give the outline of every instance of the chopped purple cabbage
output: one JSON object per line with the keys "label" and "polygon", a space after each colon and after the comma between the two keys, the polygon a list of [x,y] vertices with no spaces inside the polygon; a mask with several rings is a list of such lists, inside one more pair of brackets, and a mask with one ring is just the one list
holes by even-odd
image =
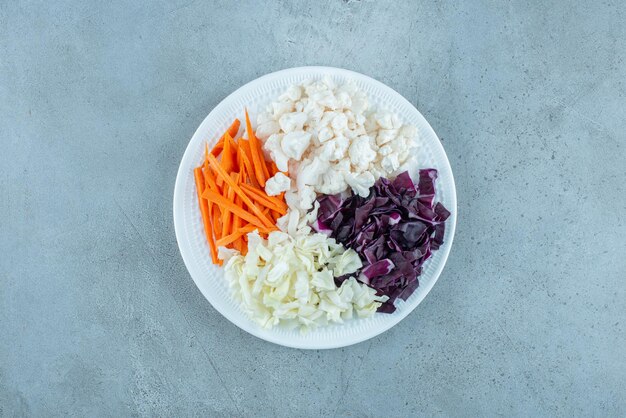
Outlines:
{"label": "chopped purple cabbage", "polygon": [[[391,313],[395,311],[394,301],[398,298],[405,300],[417,289],[424,262],[442,245],[445,232],[445,222],[451,213],[440,203],[434,204],[437,169],[425,169],[419,171],[419,180],[416,187],[407,172],[403,172],[392,181],[384,178],[379,179],[371,189],[369,196],[365,198],[355,195],[345,198],[339,195],[318,197],[319,206],[317,221],[312,226],[317,231],[326,233],[348,248],[354,249],[363,260],[363,267],[358,275],[358,280],[377,290],[377,295],[387,295],[390,299],[379,308],[378,312]],[[335,279],[338,285],[352,275],[347,275]]]}

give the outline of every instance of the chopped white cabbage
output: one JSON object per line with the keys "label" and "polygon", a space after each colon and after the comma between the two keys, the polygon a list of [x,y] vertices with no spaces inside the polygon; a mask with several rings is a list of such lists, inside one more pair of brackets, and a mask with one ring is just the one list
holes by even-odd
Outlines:
{"label": "chopped white cabbage", "polygon": [[375,291],[352,277],[344,281],[340,287],[335,286],[334,277],[353,273],[363,265],[356,251],[345,249],[333,239],[318,233],[302,233],[300,228],[294,237],[281,231],[270,232],[267,240],[262,239],[256,231],[248,235],[249,249],[245,256],[238,254],[230,256],[226,265],[226,275],[235,294],[246,314],[261,326],[268,328],[281,324],[292,327],[297,325],[303,330],[332,323],[340,323],[353,317],[354,312],[359,317],[370,317],[387,298],[376,296]]}

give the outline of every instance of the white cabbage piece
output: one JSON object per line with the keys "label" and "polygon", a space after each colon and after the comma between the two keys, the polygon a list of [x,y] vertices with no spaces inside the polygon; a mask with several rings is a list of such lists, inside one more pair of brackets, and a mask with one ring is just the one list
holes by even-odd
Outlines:
{"label": "white cabbage piece", "polygon": [[302,331],[331,323],[340,323],[356,314],[361,317],[371,316],[386,298],[375,296],[375,291],[360,283],[352,277],[344,281],[339,289],[335,284],[334,277],[355,272],[362,265],[358,256],[353,250],[346,250],[333,239],[319,233],[309,234],[299,233],[293,236],[281,231],[271,232],[265,241],[256,231],[248,234],[249,250],[245,256],[238,254],[232,255],[226,264],[226,276],[233,292],[245,313],[262,327],[270,328],[279,324],[289,327],[300,327]]}

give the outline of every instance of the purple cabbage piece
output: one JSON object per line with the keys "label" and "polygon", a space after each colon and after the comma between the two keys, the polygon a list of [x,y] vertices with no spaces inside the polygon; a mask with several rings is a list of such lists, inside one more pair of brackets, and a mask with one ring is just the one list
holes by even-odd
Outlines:
{"label": "purple cabbage piece", "polygon": [[361,270],[361,274],[365,275],[371,282],[371,279],[389,274],[395,267],[395,264],[389,259],[383,259],[370,264]]}
{"label": "purple cabbage piece", "polygon": [[[393,181],[383,178],[379,179],[365,198],[357,195],[353,195],[344,199],[341,195],[319,196],[318,220],[312,225],[315,230],[328,234],[348,248],[354,249],[363,260],[363,267],[357,274],[358,280],[377,290],[377,295],[387,295],[390,299],[379,308],[379,312],[391,313],[395,311],[394,301],[399,298],[405,300],[417,289],[424,262],[442,245],[445,232],[445,222],[451,213],[440,203],[434,204],[437,169],[424,169],[419,172],[417,187],[407,172],[400,173]],[[347,275],[334,279],[338,286],[351,275]]]}

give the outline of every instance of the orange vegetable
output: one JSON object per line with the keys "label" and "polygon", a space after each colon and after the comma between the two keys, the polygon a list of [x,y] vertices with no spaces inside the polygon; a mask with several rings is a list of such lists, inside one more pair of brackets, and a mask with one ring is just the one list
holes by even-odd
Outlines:
{"label": "orange vegetable", "polygon": [[271,215],[275,222],[277,221],[277,219],[284,215],[287,212],[283,213],[274,210],[270,210]]}
{"label": "orange vegetable", "polygon": [[208,156],[210,166],[216,171],[217,175],[223,179],[229,186],[233,188],[235,193],[239,195],[244,203],[252,210],[265,225],[266,226],[271,228],[274,227],[273,222],[268,219],[261,211],[250,199],[222,168],[217,161],[212,155]]}
{"label": "orange vegetable", "polygon": [[239,145],[242,150],[240,153],[246,172],[249,178],[252,185],[257,188],[261,186],[258,183],[253,164],[252,163],[252,155],[250,149],[250,145],[248,140],[240,140]]}
{"label": "orange vegetable", "polygon": [[[222,196],[216,193],[209,189],[206,189],[202,196],[208,200],[222,207],[226,210],[231,211],[250,223],[260,228],[266,229],[267,227],[260,219],[246,211],[242,208],[237,206]],[[260,213],[265,217],[265,216],[261,211]]]}
{"label": "orange vegetable", "polygon": [[[221,236],[223,237],[231,233],[232,219],[231,212],[227,210],[222,213],[222,231]],[[234,190],[232,187],[228,187],[227,196],[228,201],[234,204]]]}
{"label": "orange vegetable", "polygon": [[248,250],[248,233],[257,229],[263,238],[276,229],[275,221],[287,211],[287,206],[284,200],[284,194],[277,196],[268,196],[264,189],[265,181],[279,171],[274,163],[265,159],[260,143],[252,129],[249,116],[246,110],[246,128],[248,139],[235,138],[241,123],[236,119],[211,151],[205,146],[205,157],[203,162],[194,172],[202,219],[213,262],[222,266],[223,262],[217,258],[217,247],[222,246],[235,249],[245,255]]}
{"label": "orange vegetable", "polygon": [[229,244],[235,241],[240,238],[243,234],[254,231],[256,228],[253,226],[248,225],[248,226],[241,228],[237,230],[231,234],[224,237],[217,241],[217,245],[220,246],[224,246]]}
{"label": "orange vegetable", "polygon": [[[235,119],[231,125],[226,132],[233,138],[237,135],[240,127],[240,123],[239,119]],[[217,143],[211,151],[212,155],[217,156],[221,153],[224,146],[224,134],[218,141]]]}
{"label": "orange vegetable", "polygon": [[274,210],[278,212],[286,213],[287,209],[287,205],[279,200],[267,195],[265,193],[244,184],[240,185],[244,191],[251,199],[267,208]]}
{"label": "orange vegetable", "polygon": [[[233,220],[232,222],[233,230],[237,231],[241,226],[241,219],[238,215],[234,214],[233,215]],[[234,202],[237,206],[241,206],[241,198],[238,196],[234,196]],[[242,176],[240,172],[237,176],[237,181],[240,181]]]}
{"label": "orange vegetable", "polygon": [[204,178],[202,173],[202,169],[199,167],[194,170],[196,186],[203,224],[205,232],[210,249],[211,257],[214,264],[218,263],[217,251],[211,227],[211,222],[209,214],[208,202],[201,197],[204,190]]}
{"label": "orange vegetable", "polygon": [[261,149],[259,140],[256,137],[254,132],[253,132],[247,109],[245,110],[246,124],[246,130],[248,137],[250,145],[250,150],[254,167],[256,178],[261,187],[265,187],[265,181],[266,179],[263,168],[265,166],[264,162],[264,157]]}
{"label": "orange vegetable", "polygon": [[272,162],[268,162],[270,176],[272,177],[279,172],[278,168],[273,160]]}

